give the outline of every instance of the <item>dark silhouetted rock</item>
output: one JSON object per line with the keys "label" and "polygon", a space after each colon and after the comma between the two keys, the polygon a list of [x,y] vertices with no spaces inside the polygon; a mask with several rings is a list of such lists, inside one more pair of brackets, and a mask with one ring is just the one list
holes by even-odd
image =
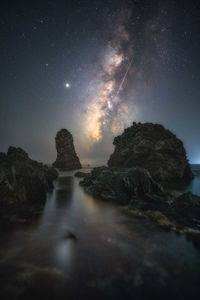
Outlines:
{"label": "dark silhouetted rock", "polygon": [[177,222],[187,226],[195,227],[200,229],[200,197],[191,193],[192,192],[188,192],[183,194],[176,198],[175,199],[173,203],[170,207],[168,211],[167,210],[168,215],[175,219]]}
{"label": "dark silhouetted rock", "polygon": [[3,153],[0,153],[0,209],[1,221],[3,220],[8,221],[11,215],[13,220],[17,218],[12,216],[27,216],[31,218],[31,214],[37,209],[42,208],[45,202],[46,198],[46,192],[53,187],[53,180],[57,178],[58,175],[56,170],[51,167],[45,166],[41,163],[39,163],[29,158],[27,153],[20,148],[9,147],[7,154]]}
{"label": "dark silhouetted rock", "polygon": [[119,204],[129,204],[135,199],[141,199],[147,195],[159,193],[164,193],[161,185],[156,183],[152,178],[150,174],[147,170],[141,168],[119,169],[110,169],[106,167],[99,167],[93,169],[90,176],[87,176],[80,184],[89,192],[96,196],[100,197],[101,199],[113,201]]}
{"label": "dark silhouetted rock", "polygon": [[78,178],[84,178],[90,176],[90,173],[87,173],[79,171],[74,174],[74,176]]}
{"label": "dark silhouetted rock", "polygon": [[134,209],[138,209],[141,211],[145,211],[149,210],[154,211],[166,211],[170,205],[173,201],[173,197],[170,194],[166,193],[150,193],[152,194],[147,194],[145,195],[141,198],[133,199],[131,203],[131,205]]}
{"label": "dark silhouetted rock", "polygon": [[58,177],[58,173],[56,169],[54,167],[50,167],[46,165],[43,166],[45,174],[45,175],[47,182],[48,187],[49,189],[53,189],[54,185],[53,187],[53,181]]}
{"label": "dark silhouetted rock", "polygon": [[114,141],[115,149],[108,162],[108,167],[141,167],[147,169],[155,180],[165,186],[177,187],[188,183],[192,177],[190,166],[187,159],[183,143],[172,133],[164,128],[162,125],[149,123],[136,123],[134,122],[132,126],[124,130],[123,134],[115,138]]}
{"label": "dark silhouetted rock", "polygon": [[72,134],[67,130],[65,129],[61,129],[57,134],[55,139],[56,143],[57,155],[56,161],[53,164],[53,166],[59,169],[66,169],[71,170],[80,169],[81,165],[78,157],[75,151]]}

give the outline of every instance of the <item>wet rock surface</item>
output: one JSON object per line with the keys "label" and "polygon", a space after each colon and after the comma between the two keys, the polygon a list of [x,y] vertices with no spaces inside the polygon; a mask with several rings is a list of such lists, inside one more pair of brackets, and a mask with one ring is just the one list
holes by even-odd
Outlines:
{"label": "wet rock surface", "polygon": [[162,125],[149,123],[136,123],[134,122],[132,126],[124,130],[123,134],[115,138],[113,143],[116,148],[108,161],[108,167],[141,167],[147,169],[155,180],[165,186],[169,186],[173,187],[188,184],[192,176],[190,168],[182,141],[176,137],[173,133],[163,127]]}
{"label": "wet rock surface", "polygon": [[83,179],[80,183],[88,193],[107,201],[111,201],[117,204],[127,206],[127,210],[135,217],[142,217],[149,218],[160,226],[165,229],[172,230],[183,233],[192,238],[194,237],[200,241],[200,197],[196,196],[191,193],[185,193],[178,197],[172,195],[164,190],[161,184],[155,182],[148,171],[142,168],[130,168],[124,169],[110,168],[102,166],[102,167],[94,168],[89,176]]}
{"label": "wet rock surface", "polygon": [[163,193],[163,189],[161,185],[155,182],[152,178],[150,174],[147,170],[141,168],[119,169],[113,169],[105,167],[99,167],[93,169],[90,176],[88,176],[80,183],[87,191],[101,198],[106,200],[110,200],[120,204],[129,204],[133,201],[138,198],[142,198],[150,194],[158,194]]}
{"label": "wet rock surface", "polygon": [[193,193],[189,192],[183,194],[176,198],[174,200],[172,204],[169,208],[167,212],[167,214],[177,221],[179,223],[183,225],[193,227],[197,229],[200,229],[200,197],[192,194]]}
{"label": "wet rock surface", "polygon": [[[50,194],[45,206],[45,212],[36,226],[16,226],[11,234],[7,234],[5,239],[1,239],[0,272],[0,299],[47,299],[172,299],[191,299],[191,295],[198,295],[200,290],[200,259],[198,249],[194,245],[194,239],[198,242],[198,234],[196,229],[188,229],[184,231],[160,211],[134,209],[132,205],[120,206],[93,198],[82,190],[78,185],[79,180],[72,176],[73,172],[61,172],[61,176],[56,180],[54,193]],[[193,243],[187,240],[184,235],[178,234],[181,230]]]}
{"label": "wet rock surface", "polygon": [[80,169],[82,167],[79,159],[75,151],[72,134],[67,130],[65,129],[61,129],[57,134],[55,140],[56,144],[57,156],[56,160],[53,164],[53,166],[59,169],[63,169],[72,170]]}
{"label": "wet rock surface", "polygon": [[0,153],[0,206],[1,224],[9,225],[9,224],[17,222],[25,223],[41,210],[46,200],[46,192],[52,188],[53,188],[53,181],[58,175],[56,170],[51,167],[49,167],[30,159],[25,151],[20,148],[9,147],[7,154],[3,153]]}

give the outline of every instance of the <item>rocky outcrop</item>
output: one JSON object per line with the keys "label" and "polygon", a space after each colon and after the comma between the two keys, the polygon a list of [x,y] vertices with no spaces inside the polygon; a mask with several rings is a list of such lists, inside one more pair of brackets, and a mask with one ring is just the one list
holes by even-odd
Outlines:
{"label": "rocky outcrop", "polygon": [[90,173],[87,173],[79,171],[75,173],[74,176],[78,178],[83,178],[91,176],[90,175]]}
{"label": "rocky outcrop", "polygon": [[163,193],[163,189],[161,185],[156,183],[152,178],[150,174],[147,170],[141,168],[119,169],[110,169],[106,167],[97,167],[99,168],[94,168],[89,176],[85,177],[81,184],[86,190],[94,195],[99,197],[104,200],[113,201],[119,204],[129,204],[136,199],[140,199],[148,195]]}
{"label": "rocky outcrop", "polygon": [[25,218],[25,217],[31,218],[34,211],[42,208],[46,199],[46,192],[53,187],[53,181],[58,175],[56,170],[51,167],[49,167],[30,159],[27,153],[20,148],[9,147],[7,154],[3,153],[0,153],[0,213],[1,221],[9,222],[10,218],[13,220]]}
{"label": "rocky outcrop", "polygon": [[120,205],[124,205],[125,211],[135,217],[151,219],[153,221],[163,228],[169,230],[173,230],[177,232],[185,234],[189,238],[199,244],[200,242],[200,222],[199,218],[200,214],[200,197],[197,196],[190,193],[185,193],[178,197],[176,197],[165,191],[159,183],[156,183],[147,170],[142,168],[109,168],[104,166],[102,167],[94,168],[91,173],[80,182],[86,191],[99,198],[100,199],[113,202]]}
{"label": "rocky outcrop", "polygon": [[155,180],[165,186],[170,187],[174,187],[187,184],[192,177],[190,166],[187,159],[183,143],[171,132],[163,127],[162,125],[149,123],[136,123],[134,122],[132,126],[124,130],[123,134],[115,138],[113,144],[115,145],[115,149],[108,162],[108,167],[136,167],[138,166],[147,169]]}
{"label": "rocky outcrop", "polygon": [[142,199],[134,200],[131,204],[131,208],[144,212],[145,215],[149,217],[155,221],[152,217],[160,214],[165,215],[169,220],[175,224],[180,228],[192,228],[199,231],[199,239],[200,237],[200,218],[199,220],[200,212],[200,197],[191,193],[192,192],[188,192],[176,197],[169,194],[152,195],[148,195]]}
{"label": "rocky outcrop", "polygon": [[192,192],[187,192],[175,198],[172,204],[169,208],[167,212],[168,215],[179,223],[186,226],[195,227],[200,230],[200,197],[191,193]]}
{"label": "rocky outcrop", "polygon": [[56,144],[57,156],[56,160],[53,164],[53,166],[59,169],[66,169],[71,170],[80,169],[81,165],[78,157],[75,151],[72,134],[67,130],[65,129],[61,129],[57,134],[55,140]]}

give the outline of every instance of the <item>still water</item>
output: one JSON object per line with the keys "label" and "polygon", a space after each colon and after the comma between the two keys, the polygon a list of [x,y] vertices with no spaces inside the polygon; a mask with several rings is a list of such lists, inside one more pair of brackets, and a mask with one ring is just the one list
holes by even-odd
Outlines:
{"label": "still water", "polygon": [[190,184],[187,188],[186,191],[191,191],[192,193],[197,195],[200,196],[200,165],[191,165],[191,168],[195,175],[194,179],[192,180]]}
{"label": "still water", "polygon": [[48,195],[44,211],[39,221],[30,227],[25,227],[18,228],[1,240],[0,261],[0,299],[7,299],[107,299],[199,299],[200,287],[200,250],[184,237],[171,232],[166,232],[159,228],[150,221],[141,219],[134,219],[124,213],[122,209],[111,204],[98,200],[85,193],[79,185],[79,180],[73,176],[73,172],[62,172],[55,183],[55,188],[52,193]]}

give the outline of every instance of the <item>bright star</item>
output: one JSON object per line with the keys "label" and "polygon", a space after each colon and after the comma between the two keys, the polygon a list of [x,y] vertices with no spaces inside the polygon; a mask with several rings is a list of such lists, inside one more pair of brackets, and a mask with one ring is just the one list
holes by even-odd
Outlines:
{"label": "bright star", "polygon": [[71,86],[69,85],[71,84],[67,83],[65,84],[66,88],[69,88]]}

